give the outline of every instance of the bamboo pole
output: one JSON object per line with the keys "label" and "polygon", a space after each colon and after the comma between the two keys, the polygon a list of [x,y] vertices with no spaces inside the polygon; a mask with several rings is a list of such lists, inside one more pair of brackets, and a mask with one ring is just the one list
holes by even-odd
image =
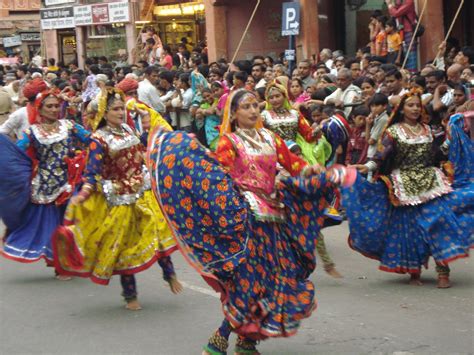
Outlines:
{"label": "bamboo pole", "polygon": [[[464,3],[464,0],[461,0],[460,4],[455,15],[453,20],[451,23],[449,30],[448,30],[444,40],[443,43],[445,43],[450,35],[454,25],[459,15],[461,10]],[[441,51],[439,48],[438,51],[433,63],[436,63],[441,53]]]}
{"label": "bamboo pole", "polygon": [[255,15],[260,4],[261,0],[257,0],[257,3],[255,7],[247,25],[244,31],[236,50],[232,59],[229,63],[233,63],[237,56],[242,44],[244,39],[247,34],[247,33]]}
{"label": "bamboo pole", "polygon": [[416,38],[416,34],[420,25],[421,25],[421,21],[424,15],[428,1],[429,0],[425,0],[422,10],[418,18],[417,24],[413,33],[412,36],[409,46],[405,55],[405,58],[402,65],[401,70],[403,70],[404,69],[408,59],[411,49]]}

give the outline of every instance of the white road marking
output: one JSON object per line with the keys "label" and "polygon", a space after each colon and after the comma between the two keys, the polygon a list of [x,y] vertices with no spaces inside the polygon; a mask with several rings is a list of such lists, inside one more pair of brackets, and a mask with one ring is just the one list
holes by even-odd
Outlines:
{"label": "white road marking", "polygon": [[192,285],[182,281],[180,281],[183,286],[184,287],[203,294],[216,298],[220,298],[220,295],[214,291],[210,289],[208,289],[201,287]]}

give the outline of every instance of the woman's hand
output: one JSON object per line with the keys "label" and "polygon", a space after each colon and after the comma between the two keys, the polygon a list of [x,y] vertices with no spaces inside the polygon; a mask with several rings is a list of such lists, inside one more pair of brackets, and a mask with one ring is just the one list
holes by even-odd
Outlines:
{"label": "woman's hand", "polygon": [[361,173],[367,174],[369,172],[369,168],[366,165],[362,164],[354,164],[356,165],[351,165],[348,167],[352,167],[356,169]]}
{"label": "woman's hand", "polygon": [[82,190],[79,194],[71,198],[70,203],[73,205],[78,205],[82,203],[87,200],[88,196],[89,195],[83,194],[82,195]]}
{"label": "woman's hand", "polygon": [[305,169],[304,174],[305,177],[309,177],[313,175],[317,175],[322,173],[325,169],[324,167],[318,164],[317,164],[310,166]]}

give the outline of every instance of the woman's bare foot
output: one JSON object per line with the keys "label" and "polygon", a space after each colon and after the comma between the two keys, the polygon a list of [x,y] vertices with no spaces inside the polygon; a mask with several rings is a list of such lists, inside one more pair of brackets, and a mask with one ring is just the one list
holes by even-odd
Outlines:
{"label": "woman's bare foot", "polygon": [[450,279],[449,281],[449,276],[445,275],[439,275],[438,277],[437,288],[445,289],[446,288],[450,288],[451,286]]}
{"label": "woman's bare foot", "polygon": [[63,281],[67,281],[72,280],[72,277],[65,275],[57,275],[55,276],[57,280]]}
{"label": "woman's bare foot", "polygon": [[176,276],[172,276],[168,281],[168,283],[172,293],[174,294],[178,294],[182,292],[183,291],[183,287],[181,283],[178,280]]}
{"label": "woman's bare foot", "polygon": [[137,299],[132,300],[128,301],[127,302],[126,307],[124,307],[128,310],[135,311],[141,310],[142,308],[140,304]]}
{"label": "woman's bare foot", "polygon": [[421,278],[420,274],[411,274],[409,284],[415,286],[421,286],[424,284],[421,281],[420,276]]}
{"label": "woman's bare foot", "polygon": [[339,278],[343,278],[342,274],[339,273],[335,267],[330,267],[332,268],[325,269],[326,273],[330,275],[331,277],[339,279]]}

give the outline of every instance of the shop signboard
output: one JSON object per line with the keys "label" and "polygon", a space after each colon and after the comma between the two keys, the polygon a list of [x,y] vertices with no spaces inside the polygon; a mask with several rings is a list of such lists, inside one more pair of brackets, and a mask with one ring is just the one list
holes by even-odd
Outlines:
{"label": "shop signboard", "polygon": [[75,25],[77,26],[81,26],[90,25],[93,23],[92,20],[92,6],[90,5],[87,5],[83,6],[78,6],[74,7],[74,13]]}
{"label": "shop signboard", "polygon": [[98,24],[109,23],[109,8],[108,4],[101,4],[97,5],[92,5],[92,21],[94,24]]}
{"label": "shop signboard", "polygon": [[75,0],[45,0],[45,5],[48,6],[55,6],[74,3],[77,1]]}
{"label": "shop signboard", "polygon": [[118,2],[114,3],[109,3],[109,13],[110,21],[111,23],[128,22],[130,21],[129,10],[129,3],[127,2]]}
{"label": "shop signboard", "polygon": [[22,33],[20,34],[22,42],[23,41],[40,41],[41,39],[40,33],[38,32],[34,32],[36,33]]}
{"label": "shop signboard", "polygon": [[21,36],[19,35],[15,35],[17,36],[5,37],[3,39],[3,45],[5,48],[10,47],[20,46],[22,43]]}
{"label": "shop signboard", "polygon": [[119,2],[95,4],[74,7],[75,26],[84,26],[98,24],[117,23],[130,22],[129,5],[128,1],[123,1]]}
{"label": "shop signboard", "polygon": [[41,28],[44,30],[56,29],[71,28],[75,27],[74,15],[74,11],[72,6],[69,7],[44,9],[40,10],[41,20]]}

